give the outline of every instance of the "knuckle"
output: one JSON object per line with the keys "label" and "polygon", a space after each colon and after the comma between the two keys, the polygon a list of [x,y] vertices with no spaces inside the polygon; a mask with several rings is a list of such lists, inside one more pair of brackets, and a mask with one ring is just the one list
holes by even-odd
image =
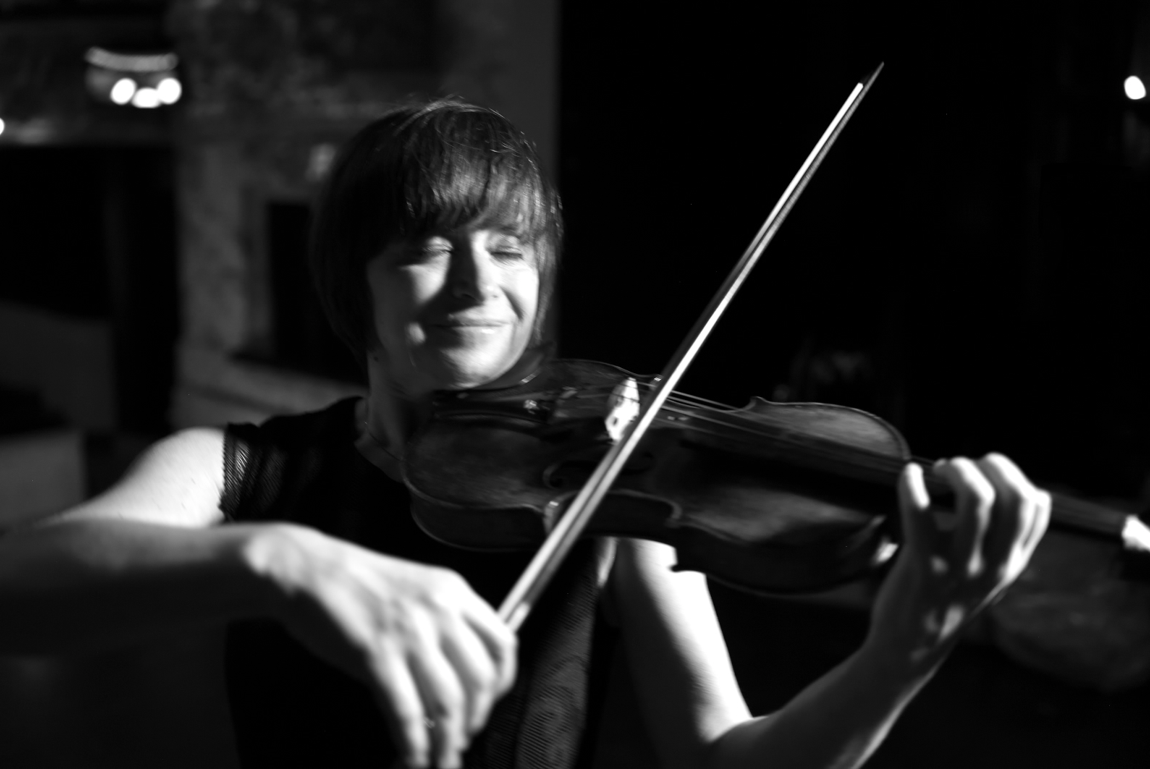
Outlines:
{"label": "knuckle", "polygon": [[501,677],[497,669],[493,666],[482,666],[484,667],[475,673],[475,682],[477,690],[477,695],[481,697],[488,697],[498,690],[501,682]]}
{"label": "knuckle", "polygon": [[409,636],[410,642],[407,652],[422,656],[432,653],[440,648],[444,635],[442,623],[437,622],[435,614],[424,614],[418,617],[418,621],[414,622]]}
{"label": "knuckle", "polygon": [[943,460],[939,460],[941,465],[950,467],[957,470],[963,470],[972,466],[973,462],[968,457],[959,455]]}
{"label": "knuckle", "polygon": [[470,587],[462,576],[453,570],[437,567],[433,578],[429,584],[429,599],[438,609],[447,609],[458,606],[467,599],[470,592]]}
{"label": "knuckle", "polygon": [[998,452],[994,452],[992,451],[985,454],[982,458],[987,463],[1000,467],[1008,467],[1012,464],[1006,456]]}
{"label": "knuckle", "polygon": [[996,452],[990,452],[983,457],[980,464],[993,470],[1004,481],[1014,486],[1025,487],[1030,486],[1029,481],[1023,472],[1013,461],[1003,454]]}
{"label": "knuckle", "polygon": [[418,755],[425,751],[428,746],[428,740],[423,713],[414,711],[410,709],[405,709],[400,712],[395,712],[393,716],[400,733],[407,742],[408,750]]}
{"label": "knuckle", "polygon": [[402,731],[409,736],[414,735],[420,735],[425,728],[424,717],[422,713],[417,713],[410,709],[404,709],[400,712],[396,712],[395,717]]}
{"label": "knuckle", "polygon": [[951,466],[960,474],[965,477],[976,476],[980,474],[975,461],[968,457],[962,456],[957,456],[950,460]]}
{"label": "knuckle", "polygon": [[438,572],[437,577],[440,583],[442,589],[461,592],[465,592],[470,589],[465,579],[457,572],[451,569],[443,567],[438,567]]}
{"label": "knuckle", "polygon": [[462,689],[456,686],[443,686],[435,695],[434,703],[430,708],[432,717],[437,720],[449,724],[460,722],[462,718],[467,702]]}
{"label": "knuckle", "polygon": [[980,483],[976,482],[972,484],[969,492],[975,504],[976,511],[983,517],[989,516],[989,509],[994,505],[997,496],[994,488],[984,481]]}
{"label": "knuckle", "polygon": [[994,486],[991,482],[975,465],[971,464],[963,471],[962,480],[962,488],[964,493],[968,495],[972,502],[979,508],[992,506],[996,497],[996,491]]}

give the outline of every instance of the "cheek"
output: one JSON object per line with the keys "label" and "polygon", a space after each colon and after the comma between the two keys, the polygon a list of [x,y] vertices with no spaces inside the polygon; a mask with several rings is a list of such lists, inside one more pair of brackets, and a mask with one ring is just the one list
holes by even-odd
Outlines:
{"label": "cheek", "polygon": [[515,281],[513,290],[510,298],[520,318],[529,323],[533,321],[538,307],[540,285],[538,273],[532,271],[522,275]]}
{"label": "cheek", "polygon": [[377,274],[371,284],[376,328],[381,337],[394,338],[406,336],[410,331],[411,324],[417,321],[420,310],[434,294],[435,289],[431,281],[416,271],[398,270],[384,276]]}

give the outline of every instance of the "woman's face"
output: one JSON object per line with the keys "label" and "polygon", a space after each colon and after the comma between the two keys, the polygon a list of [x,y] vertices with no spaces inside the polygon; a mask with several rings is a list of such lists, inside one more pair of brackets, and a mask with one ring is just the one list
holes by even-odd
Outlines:
{"label": "woman's face", "polygon": [[469,228],[389,244],[381,254],[367,263],[366,274],[373,302],[375,329],[380,345],[371,355],[379,360],[388,381],[409,396],[436,390],[477,387],[493,381],[516,363],[530,342],[537,309],[539,281],[535,249],[511,232],[489,228]]}

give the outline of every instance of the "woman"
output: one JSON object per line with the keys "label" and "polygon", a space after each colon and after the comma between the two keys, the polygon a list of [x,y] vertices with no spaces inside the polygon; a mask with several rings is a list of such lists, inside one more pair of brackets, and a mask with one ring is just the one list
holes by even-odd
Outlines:
{"label": "woman", "polygon": [[543,177],[531,146],[505,119],[490,111],[449,100],[399,109],[368,126],[343,150],[318,209],[313,265],[320,294],[337,331],[366,362],[370,393],[314,414],[273,419],[264,425],[185,430],[150,448],[117,486],[55,520],[0,541],[0,613],[22,619],[0,629],[0,652],[69,651],[220,622],[232,622],[227,670],[241,754],[251,764],[388,765],[382,721],[403,762],[416,766],[502,766],[576,766],[600,672],[599,641],[617,626],[632,669],[643,715],[663,763],[669,766],[853,766],[862,763],[956,642],[960,629],[1019,574],[1046,527],[1050,501],[1003,456],[943,461],[932,470],[955,488],[959,522],[954,538],[943,541],[934,528],[920,471],[909,465],[898,486],[906,543],[875,604],[870,634],[860,650],[771,717],[751,718],[740,695],[702,575],[673,572],[674,552],[656,543],[589,539],[577,548],[517,639],[492,611],[526,562],[526,556],[472,553],[436,543],[413,524],[400,480],[405,442],[426,418],[432,392],[512,384],[528,374],[544,350],[542,330],[555,279],[561,228],[558,198]]}

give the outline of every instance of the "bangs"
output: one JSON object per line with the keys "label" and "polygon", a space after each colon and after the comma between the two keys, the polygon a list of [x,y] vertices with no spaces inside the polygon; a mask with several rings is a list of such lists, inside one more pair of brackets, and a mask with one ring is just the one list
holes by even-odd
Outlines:
{"label": "bangs", "polygon": [[551,206],[531,143],[504,122],[492,119],[487,113],[469,113],[465,122],[457,115],[439,115],[432,125],[426,127],[418,114],[397,128],[398,155],[386,160],[390,172],[378,178],[392,180],[393,187],[379,197],[387,209],[380,221],[389,222],[391,231],[379,233],[381,245],[395,237],[413,239],[469,227],[492,228],[512,233],[532,244],[545,238]]}

